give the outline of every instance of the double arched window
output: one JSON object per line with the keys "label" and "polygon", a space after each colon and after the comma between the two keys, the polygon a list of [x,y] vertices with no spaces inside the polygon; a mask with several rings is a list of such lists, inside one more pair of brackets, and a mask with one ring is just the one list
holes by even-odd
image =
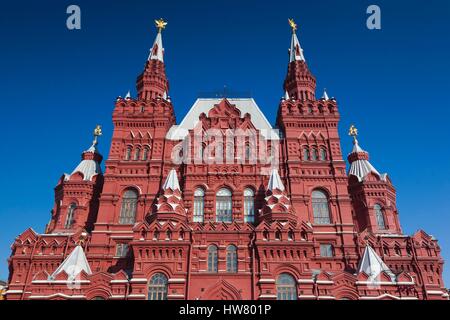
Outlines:
{"label": "double arched window", "polygon": [[320,190],[314,190],[312,193],[312,206],[314,222],[316,224],[328,224],[330,223],[330,219],[328,199],[327,195],[322,191]]}
{"label": "double arched window", "polygon": [[140,156],[141,150],[138,146],[135,150],[134,156],[133,160],[138,161],[136,160],[140,160]]}
{"label": "double arched window", "polygon": [[218,270],[218,250],[216,246],[214,245],[210,245],[208,248],[208,258],[207,262],[208,272],[217,272]]}
{"label": "double arched window", "polygon": [[68,208],[66,220],[65,225],[65,229],[70,229],[72,226],[74,222],[74,215],[76,207],[76,203],[71,203]]}
{"label": "double arched window", "polygon": [[320,151],[320,159],[321,161],[325,161],[327,159],[327,155],[326,150],[325,148],[321,148]]}
{"label": "double arched window", "polygon": [[130,160],[131,158],[132,147],[131,146],[127,146],[125,156],[125,160]]}
{"label": "double arched window", "polygon": [[203,189],[201,188],[197,188],[194,193],[194,207],[193,222],[203,222],[204,220],[204,197],[205,193]]}
{"label": "double arched window", "polygon": [[236,246],[232,245],[230,245],[227,247],[226,266],[227,272],[233,273],[237,272],[237,250]]}
{"label": "double arched window", "polygon": [[244,222],[254,222],[254,192],[251,188],[246,188],[244,191]]}
{"label": "double arched window", "polygon": [[225,188],[221,188],[216,194],[216,222],[224,222],[228,223],[232,222],[232,194],[230,190]]}
{"label": "double arched window", "polygon": [[277,299],[278,300],[297,300],[297,292],[296,283],[295,279],[291,275],[286,273],[281,273],[278,277],[276,281]]}
{"label": "double arched window", "polygon": [[375,214],[376,220],[377,225],[379,230],[384,230],[386,229],[384,216],[382,207],[378,204],[375,204],[374,207]]}
{"label": "double arched window", "polygon": [[143,151],[142,160],[147,161],[148,159],[148,157],[150,149],[147,145],[146,147],[144,147]]}
{"label": "double arched window", "polygon": [[137,207],[138,194],[135,190],[131,189],[129,189],[124,192],[122,199],[122,202],[119,220],[120,225],[121,224],[132,224],[135,222]]}
{"label": "double arched window", "polygon": [[160,273],[155,273],[150,280],[148,288],[148,300],[166,300],[167,298],[167,294],[168,280],[166,276],[164,274]]}

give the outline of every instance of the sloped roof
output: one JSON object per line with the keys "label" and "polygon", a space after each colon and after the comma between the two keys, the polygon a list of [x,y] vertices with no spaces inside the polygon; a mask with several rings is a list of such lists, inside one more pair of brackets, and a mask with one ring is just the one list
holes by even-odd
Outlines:
{"label": "sloped roof", "polygon": [[177,176],[175,169],[171,169],[169,173],[163,186],[163,188],[164,190],[171,189],[174,191],[176,190],[180,190],[179,182]]}
{"label": "sloped roof", "polygon": [[[224,98],[198,98],[179,125],[175,125],[171,127],[166,136],[167,139],[172,140],[183,140],[187,135],[189,130],[193,129],[199,123],[199,116],[203,113],[207,114],[215,105],[220,103]],[[253,98],[226,98],[230,104],[234,104],[241,113],[241,117],[248,113],[251,115],[251,120],[256,129],[261,130],[262,136],[268,140],[279,140],[279,136],[276,129],[275,131],[256,103]]]}
{"label": "sloped roof", "polygon": [[[357,177],[359,181],[363,181],[369,173],[373,173],[377,175],[381,180],[386,181],[387,174],[380,174],[376,169],[368,160],[359,158],[354,160],[351,163],[348,175],[353,175]],[[353,149],[351,154],[356,153],[368,153],[360,147],[358,141],[355,139]]]}
{"label": "sloped roof", "polygon": [[59,274],[63,271],[68,275],[68,280],[72,281],[76,279],[76,276],[84,270],[88,274],[92,274],[89,264],[82,248],[79,244],[53,273],[50,277],[50,279],[53,279]]}
{"label": "sloped roof", "polygon": [[369,281],[373,281],[376,282],[378,277],[382,272],[386,272],[390,276],[392,281],[395,281],[395,276],[391,270],[387,266],[379,256],[373,249],[370,245],[366,245],[364,253],[359,265],[358,273],[365,272],[369,277]]}
{"label": "sloped roof", "polygon": [[277,189],[281,191],[283,191],[285,190],[284,186],[280,177],[277,169],[273,169],[270,176],[268,186],[268,190],[272,190],[270,191]]}

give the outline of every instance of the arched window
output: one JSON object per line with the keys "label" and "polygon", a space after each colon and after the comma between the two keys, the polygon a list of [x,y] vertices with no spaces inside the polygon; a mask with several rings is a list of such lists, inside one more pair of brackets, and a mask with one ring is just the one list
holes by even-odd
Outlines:
{"label": "arched window", "polygon": [[244,190],[244,222],[254,222],[254,193],[252,189],[248,188]]}
{"label": "arched window", "polygon": [[76,207],[76,203],[71,203],[68,208],[66,220],[65,225],[65,229],[70,229],[72,226],[74,222],[74,215]]}
{"label": "arched window", "polygon": [[132,147],[131,146],[127,146],[125,156],[125,160],[130,160],[131,158]]}
{"label": "arched window", "polygon": [[160,273],[155,273],[150,280],[148,288],[148,300],[166,300],[167,298],[167,292],[168,280],[166,276],[164,274]]}
{"label": "arched window", "polygon": [[218,260],[217,247],[214,245],[212,245],[208,247],[208,260],[207,262],[208,272],[217,272],[218,270]]}
{"label": "arched window", "polygon": [[228,272],[232,273],[237,272],[237,250],[236,246],[232,245],[230,245],[227,247],[226,266],[227,272]]}
{"label": "arched window", "polygon": [[225,222],[229,223],[232,222],[232,195],[231,191],[225,188],[221,188],[216,194],[216,221],[219,222]]}
{"label": "arched window", "polygon": [[140,158],[141,149],[138,147],[135,149],[134,158],[134,160],[139,160]]}
{"label": "arched window", "polygon": [[143,151],[142,160],[147,161],[148,159],[149,151],[149,147],[144,147]]}
{"label": "arched window", "polygon": [[303,159],[304,161],[308,161],[310,158],[309,148],[305,146],[303,149]]}
{"label": "arched window", "polygon": [[325,161],[327,157],[327,154],[325,149],[323,148],[321,148],[320,151],[320,159],[321,161]]}
{"label": "arched window", "polygon": [[318,152],[316,148],[313,148],[311,155],[311,160],[314,161],[318,160]]}
{"label": "arched window", "polygon": [[322,191],[318,190],[314,190],[312,193],[312,207],[313,211],[314,223],[319,224],[329,224],[330,222],[329,208],[328,199],[327,195]]}
{"label": "arched window", "polygon": [[278,277],[276,281],[277,299],[278,300],[297,300],[297,295],[296,282],[294,278],[289,274],[285,273],[281,273]]}
{"label": "arched window", "polygon": [[137,208],[137,204],[138,194],[135,190],[129,189],[123,194],[120,214],[119,221],[120,224],[133,224],[135,221],[136,212]]}
{"label": "arched window", "polygon": [[386,228],[385,223],[382,207],[379,204],[375,204],[374,207],[375,215],[378,228],[378,229],[383,230]]}
{"label": "arched window", "polygon": [[200,188],[199,188],[195,190],[194,195],[194,207],[193,222],[203,222],[204,220],[204,190]]}

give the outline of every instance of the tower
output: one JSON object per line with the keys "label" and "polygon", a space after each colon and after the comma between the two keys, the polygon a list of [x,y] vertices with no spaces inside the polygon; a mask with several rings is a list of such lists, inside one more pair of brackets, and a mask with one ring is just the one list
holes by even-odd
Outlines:
{"label": "tower", "polygon": [[98,137],[102,134],[100,125],[94,129],[94,140],[90,148],[82,153],[82,160],[71,174],[64,174],[60,179],[55,189],[55,203],[52,212],[52,217],[46,229],[47,233],[58,232],[76,232],[82,229],[92,230],[94,222],[96,221],[99,203],[99,198],[103,183],[103,177],[100,165],[102,157],[97,148],[98,141]]}

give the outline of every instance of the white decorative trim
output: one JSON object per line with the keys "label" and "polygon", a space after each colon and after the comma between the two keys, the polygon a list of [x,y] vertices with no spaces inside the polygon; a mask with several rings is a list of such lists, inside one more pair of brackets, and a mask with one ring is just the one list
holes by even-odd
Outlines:
{"label": "white decorative trim", "polygon": [[330,300],[330,299],[334,300],[336,298],[333,296],[318,296],[318,299]]}
{"label": "white decorative trim", "polygon": [[126,280],[111,280],[110,283],[127,283],[130,281]]}
{"label": "white decorative trim", "polygon": [[111,294],[110,299],[120,299],[125,298],[125,295],[112,295]]}
{"label": "white decorative trim", "polygon": [[277,281],[274,279],[260,279],[259,278],[258,283],[274,283]]}
{"label": "white decorative trim", "polygon": [[444,294],[444,292],[435,290],[427,290],[427,292],[426,290],[427,294],[436,295],[440,295]]}
{"label": "white decorative trim", "polygon": [[29,296],[29,299],[40,299],[56,297],[58,296],[70,299],[84,299],[87,297],[83,295],[72,295],[72,296],[61,293],[54,293],[56,294],[46,295],[48,296],[42,295],[33,295]]}
{"label": "white decorative trim", "polygon": [[184,294],[168,294],[167,297],[170,298],[184,298]]}
{"label": "white decorative trim", "polygon": [[130,282],[135,283],[147,283],[148,280],[145,278],[134,278],[130,280]]}
{"label": "white decorative trim", "polygon": [[296,281],[300,284],[301,283],[314,283],[314,280],[312,279],[299,279]]}
{"label": "white decorative trim", "polygon": [[144,294],[131,294],[127,296],[129,297],[127,298],[144,298],[147,296]]}
{"label": "white decorative trim", "polygon": [[168,283],[182,283],[186,282],[186,279],[182,278],[170,278],[169,280],[168,278]]}
{"label": "white decorative trim", "polygon": [[319,284],[334,284],[334,281],[326,280],[317,280],[316,283]]}
{"label": "white decorative trim", "polygon": [[259,298],[277,298],[277,295],[267,294],[263,294],[259,295]]}
{"label": "white decorative trim", "polygon": [[36,284],[43,283],[48,283],[65,284],[76,284],[89,283],[92,281],[88,280],[72,280],[74,281],[66,280],[33,280],[32,283],[38,283]]}
{"label": "white decorative trim", "polygon": [[4,293],[7,294],[12,294],[23,293],[23,290],[8,290]]}

